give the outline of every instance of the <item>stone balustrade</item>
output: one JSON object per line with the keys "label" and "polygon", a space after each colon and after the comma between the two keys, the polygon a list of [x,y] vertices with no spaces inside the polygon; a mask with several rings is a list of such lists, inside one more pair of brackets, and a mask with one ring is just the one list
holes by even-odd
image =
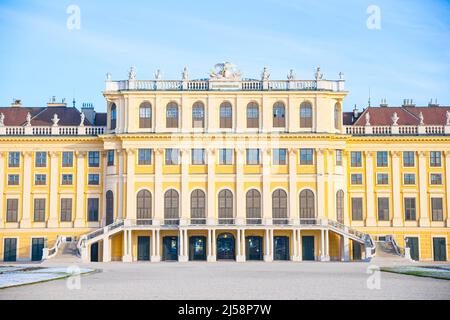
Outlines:
{"label": "stone balustrade", "polygon": [[95,136],[103,134],[106,132],[106,127],[94,126],[59,126],[55,127],[43,126],[4,126],[0,128],[0,136],[52,136],[56,135],[65,136]]}
{"label": "stone balustrade", "polygon": [[390,126],[344,126],[346,134],[357,135],[381,135],[379,136],[388,135],[450,135],[450,125],[420,125],[416,126],[412,125],[407,125],[403,126],[399,125],[395,126],[394,125]]}

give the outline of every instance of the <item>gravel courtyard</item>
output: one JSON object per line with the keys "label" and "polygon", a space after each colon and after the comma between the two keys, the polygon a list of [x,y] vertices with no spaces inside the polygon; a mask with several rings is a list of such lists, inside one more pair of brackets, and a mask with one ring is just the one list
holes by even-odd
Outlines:
{"label": "gravel courtyard", "polygon": [[278,262],[274,263],[252,262],[243,263],[222,262],[218,263],[135,263],[131,264],[113,263],[80,265],[80,267],[96,268],[100,272],[80,277],[80,289],[67,289],[69,280],[65,279],[0,290],[0,300],[5,299],[175,299],[180,300],[195,299],[450,299],[450,281],[381,272],[379,284],[380,289],[369,289],[366,282],[370,278],[376,283],[376,275],[367,274],[369,263],[306,263]]}

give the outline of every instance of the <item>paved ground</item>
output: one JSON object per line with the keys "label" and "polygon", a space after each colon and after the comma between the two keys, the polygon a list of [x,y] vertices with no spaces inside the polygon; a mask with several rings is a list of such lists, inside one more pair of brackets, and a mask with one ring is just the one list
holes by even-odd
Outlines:
{"label": "paved ground", "polygon": [[[131,264],[113,263],[88,264],[83,267],[94,267],[102,271],[81,277],[81,289],[68,289],[66,279],[0,290],[0,299],[187,299],[364,299],[450,299],[450,281],[416,277],[384,272],[380,274],[380,289],[368,290],[367,281],[371,275],[367,274],[368,263],[303,263],[281,262],[267,263],[259,262],[235,263],[231,262],[209,263],[190,263],[135,263]],[[372,276],[369,282],[376,287],[376,277]]]}

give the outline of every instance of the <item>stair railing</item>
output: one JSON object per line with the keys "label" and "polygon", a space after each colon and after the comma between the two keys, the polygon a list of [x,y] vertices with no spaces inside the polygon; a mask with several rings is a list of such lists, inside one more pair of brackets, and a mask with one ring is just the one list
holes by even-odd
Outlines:
{"label": "stair railing", "polygon": [[58,236],[56,241],[53,247],[49,248],[43,248],[43,253],[42,260],[46,260],[52,258],[57,254],[60,247],[63,242],[63,238],[62,236]]}

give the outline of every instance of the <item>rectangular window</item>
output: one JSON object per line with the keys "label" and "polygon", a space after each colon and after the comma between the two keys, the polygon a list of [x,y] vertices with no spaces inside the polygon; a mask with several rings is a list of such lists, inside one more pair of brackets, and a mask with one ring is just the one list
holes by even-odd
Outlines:
{"label": "rectangular window", "polygon": [[192,149],[192,156],[191,154],[192,160],[192,165],[204,165],[205,163],[205,150],[203,149]]}
{"label": "rectangular window", "polygon": [[34,222],[45,222],[45,207],[46,199],[34,199]]}
{"label": "rectangular window", "polygon": [[88,209],[87,207],[88,213],[88,221],[91,222],[98,222],[98,215],[99,203],[99,199],[97,198],[88,198]]}
{"label": "rectangular window", "polygon": [[19,167],[20,165],[20,153],[18,152],[9,152],[8,162],[8,166],[11,167]]}
{"label": "rectangular window", "polygon": [[415,165],[415,153],[412,151],[407,151],[403,152],[403,166],[406,167],[414,167]]}
{"label": "rectangular window", "polygon": [[99,174],[88,174],[88,185],[99,185],[99,181],[100,177]]}
{"label": "rectangular window", "polygon": [[179,149],[166,149],[165,152],[165,164],[168,165],[179,165]]}
{"label": "rectangular window", "polygon": [[63,152],[62,155],[62,167],[73,167],[73,152]]}
{"label": "rectangular window", "polygon": [[219,152],[219,164],[222,165],[232,165],[233,163],[233,149],[220,149]]}
{"label": "rectangular window", "polygon": [[259,149],[247,149],[246,156],[246,161],[247,165],[259,165],[260,163],[260,154]]}
{"label": "rectangular window", "polygon": [[113,150],[108,150],[107,153],[107,165],[110,166],[114,166],[114,161],[115,151]]}
{"label": "rectangular window", "polygon": [[64,185],[72,185],[73,183],[73,175],[71,174],[63,174],[62,177],[61,184]]}
{"label": "rectangular window", "polygon": [[388,165],[388,152],[386,151],[378,151],[377,154],[377,167],[387,167]]}
{"label": "rectangular window", "polygon": [[36,174],[35,177],[35,185],[46,185],[46,175],[44,174]]}
{"label": "rectangular window", "polygon": [[343,151],[338,149],[337,151],[336,149],[336,166],[342,166],[342,155]]}
{"label": "rectangular window", "polygon": [[431,174],[430,177],[430,184],[433,185],[442,185],[442,175],[440,174]]}
{"label": "rectangular window", "polygon": [[151,165],[152,161],[151,156],[152,150],[150,149],[139,149],[138,152],[138,164],[141,165]]}
{"label": "rectangular window", "polygon": [[351,174],[351,184],[354,185],[362,185],[362,174]]}
{"label": "rectangular window", "polygon": [[407,173],[409,174],[404,174],[404,185],[414,185],[415,183],[415,174]]}
{"label": "rectangular window", "polygon": [[20,179],[19,175],[17,174],[9,174],[8,177],[8,185],[15,186],[15,185],[19,185]]}
{"label": "rectangular window", "polygon": [[377,184],[380,185],[387,185],[389,182],[389,175],[386,173],[378,173],[377,176]]}
{"label": "rectangular window", "polygon": [[362,153],[359,151],[352,151],[351,154],[351,167],[361,167],[362,165]]}
{"label": "rectangular window", "polygon": [[433,167],[441,167],[441,152],[439,151],[433,151],[431,152],[430,153],[430,166]]}
{"label": "rectangular window", "polygon": [[389,198],[387,197],[381,197],[377,199],[378,207],[378,220],[381,221],[389,221]]}
{"label": "rectangular window", "polygon": [[6,222],[18,222],[18,199],[7,199],[7,207]]}
{"label": "rectangular window", "polygon": [[287,165],[287,150],[285,149],[273,149],[273,165]]}
{"label": "rectangular window", "polygon": [[363,219],[363,199],[361,198],[352,198],[351,200],[351,204],[352,220],[355,221],[362,221]]}
{"label": "rectangular window", "polygon": [[416,219],[416,198],[404,198],[404,208],[405,220],[408,221],[415,221]]}
{"label": "rectangular window", "polygon": [[45,152],[36,152],[35,155],[35,167],[46,167],[47,165],[47,153]]}
{"label": "rectangular window", "polygon": [[313,149],[300,149],[300,165],[313,165],[313,161],[314,151]]}
{"label": "rectangular window", "polygon": [[70,198],[61,198],[60,217],[61,222],[70,222],[72,219],[72,199]]}
{"label": "rectangular window", "polygon": [[99,167],[100,161],[100,153],[97,151],[90,151],[88,154],[88,163],[89,167]]}
{"label": "rectangular window", "polygon": [[443,199],[441,198],[431,198],[431,205],[432,217],[432,221],[443,221]]}

